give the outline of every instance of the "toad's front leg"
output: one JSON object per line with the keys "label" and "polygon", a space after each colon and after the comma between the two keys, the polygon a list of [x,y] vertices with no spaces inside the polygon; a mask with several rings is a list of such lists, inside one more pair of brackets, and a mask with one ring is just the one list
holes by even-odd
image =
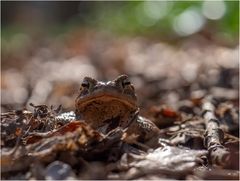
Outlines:
{"label": "toad's front leg", "polygon": [[[129,125],[129,127],[127,131],[127,139],[131,140],[131,138],[135,140],[133,142],[133,143],[137,143],[145,145],[147,147],[157,147],[158,145],[158,141],[160,137],[160,130],[153,122],[146,118],[139,116]],[[137,139],[134,139],[135,137]]]}

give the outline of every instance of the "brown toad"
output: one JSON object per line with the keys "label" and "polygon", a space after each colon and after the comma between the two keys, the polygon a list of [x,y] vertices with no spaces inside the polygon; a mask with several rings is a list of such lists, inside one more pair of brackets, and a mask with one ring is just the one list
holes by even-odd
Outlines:
{"label": "brown toad", "polygon": [[[77,119],[85,120],[89,124],[95,129],[105,134],[111,130],[117,127],[124,127],[128,126],[129,121],[133,120],[133,116],[138,109],[137,100],[134,87],[129,80],[128,75],[122,75],[111,81],[106,82],[98,81],[92,78],[88,77],[84,78],[81,86],[79,95],[75,101],[75,113]],[[138,117],[130,123],[127,131],[127,135],[131,135],[134,134],[139,136],[139,140],[144,141],[150,140],[159,136],[159,129],[149,120],[140,116],[136,116]]]}

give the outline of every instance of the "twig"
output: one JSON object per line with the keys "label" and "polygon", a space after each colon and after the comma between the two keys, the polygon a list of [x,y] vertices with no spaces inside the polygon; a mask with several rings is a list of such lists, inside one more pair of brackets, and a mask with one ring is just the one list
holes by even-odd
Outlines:
{"label": "twig", "polygon": [[203,112],[203,117],[205,120],[206,131],[204,135],[204,145],[207,149],[209,154],[210,160],[213,165],[217,165],[222,166],[226,165],[230,157],[229,151],[222,145],[224,138],[224,134],[222,130],[219,126],[219,122],[215,115],[214,116],[215,109],[214,105],[211,103],[211,99],[210,97],[205,99],[202,106]]}

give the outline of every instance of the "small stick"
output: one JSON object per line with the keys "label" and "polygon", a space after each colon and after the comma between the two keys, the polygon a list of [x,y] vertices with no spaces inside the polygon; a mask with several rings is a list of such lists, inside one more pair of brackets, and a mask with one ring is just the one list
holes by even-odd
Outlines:
{"label": "small stick", "polygon": [[228,150],[222,145],[224,137],[224,134],[222,130],[219,126],[219,121],[216,117],[214,113],[215,112],[215,108],[213,104],[211,102],[211,97],[207,97],[203,103],[202,108],[204,112],[203,113],[203,117],[205,121],[206,131],[204,135],[204,145],[207,149],[209,154],[210,160],[213,165],[225,166],[230,158],[230,154]]}

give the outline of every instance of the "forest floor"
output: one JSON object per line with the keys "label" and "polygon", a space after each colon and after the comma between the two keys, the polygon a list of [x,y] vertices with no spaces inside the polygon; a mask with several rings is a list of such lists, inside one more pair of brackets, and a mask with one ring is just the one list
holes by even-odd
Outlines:
{"label": "forest floor", "polygon": [[[83,37],[77,32],[58,39],[29,41],[13,53],[11,48],[2,49],[1,95],[1,179],[51,179],[55,180],[78,179],[137,179],[141,180],[160,179],[184,179],[188,180],[211,179],[239,180],[239,47],[225,47],[215,44],[208,40],[197,37],[172,44],[156,40],[141,38],[114,38],[94,33],[85,33]],[[136,90],[141,115],[149,119],[157,125],[161,132],[162,137],[154,147],[148,147],[132,138],[122,139],[126,130],[119,129],[113,130],[111,134],[103,135],[86,124],[75,120],[71,121],[60,122],[55,118],[62,113],[75,110],[74,103],[83,77],[90,76],[100,80],[111,80],[121,74],[128,74]]]}

